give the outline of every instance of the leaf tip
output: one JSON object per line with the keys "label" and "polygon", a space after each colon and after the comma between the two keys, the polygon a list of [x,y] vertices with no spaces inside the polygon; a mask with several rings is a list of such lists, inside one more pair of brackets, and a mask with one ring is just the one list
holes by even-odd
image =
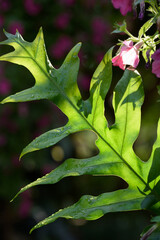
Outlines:
{"label": "leaf tip", "polygon": [[31,229],[29,232],[30,235],[35,229],[40,228],[39,223],[32,228]]}
{"label": "leaf tip", "polygon": [[39,29],[38,33],[34,41],[38,40],[39,42],[39,38],[43,39],[44,42],[44,39],[43,30],[42,25]]}
{"label": "leaf tip", "polygon": [[4,104],[7,103],[6,99],[7,98],[3,99],[0,103],[0,104]]}
{"label": "leaf tip", "polygon": [[77,43],[75,47],[76,47],[78,52],[79,52],[80,49],[82,45],[82,42],[78,42],[80,43]]}
{"label": "leaf tip", "polygon": [[21,161],[22,157],[28,153],[32,151],[29,151],[25,148],[24,148],[21,153],[19,157],[19,161]]}
{"label": "leaf tip", "polygon": [[18,196],[20,192],[18,192],[10,201],[10,203],[14,201],[16,197],[17,199],[17,195]]}
{"label": "leaf tip", "polygon": [[5,31],[6,32],[4,28],[3,27],[3,32],[5,35]]}
{"label": "leaf tip", "polygon": [[76,56],[79,52],[82,45],[82,43],[80,42],[78,43],[73,47],[72,52],[73,50],[73,55]]}
{"label": "leaf tip", "polygon": [[30,235],[33,231],[35,229],[33,228],[32,228],[29,232]]}
{"label": "leaf tip", "polygon": [[43,30],[42,25],[39,30],[40,33],[43,33]]}
{"label": "leaf tip", "polygon": [[1,101],[0,103],[3,104],[11,102],[15,102],[15,100],[9,96],[9,97],[6,98]]}
{"label": "leaf tip", "polygon": [[3,27],[3,32],[5,35],[6,36],[7,36],[7,32]]}
{"label": "leaf tip", "polygon": [[[9,39],[13,37],[14,35],[8,32],[4,29],[3,28],[4,35]],[[17,31],[17,30],[16,29],[16,31]]]}
{"label": "leaf tip", "polygon": [[21,161],[22,157],[29,152],[25,151],[25,148],[24,148],[21,153],[19,157],[19,161]]}
{"label": "leaf tip", "polygon": [[43,36],[43,30],[42,25],[39,29],[38,35]]}
{"label": "leaf tip", "polygon": [[23,151],[22,151],[19,157],[19,162],[20,162],[24,154],[23,155]]}

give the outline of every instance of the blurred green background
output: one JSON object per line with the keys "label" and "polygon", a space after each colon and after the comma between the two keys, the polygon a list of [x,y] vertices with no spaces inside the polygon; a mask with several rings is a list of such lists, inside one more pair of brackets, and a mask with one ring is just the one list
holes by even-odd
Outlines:
{"label": "blurred green background", "polygon": [[[116,177],[98,177],[86,176],[66,178],[55,185],[36,187],[22,194],[13,203],[9,202],[21,187],[54,169],[69,157],[83,158],[95,155],[98,150],[94,144],[95,136],[92,132],[82,132],[71,135],[53,147],[26,155],[19,163],[19,156],[23,148],[37,136],[53,128],[59,127],[66,123],[67,119],[59,109],[47,100],[15,104],[11,103],[0,106],[0,232],[0,240],[7,240],[83,240],[111,239],[133,240],[138,239],[143,229],[149,222],[150,213],[140,212],[108,214],[96,221],[73,220],[61,219],[52,224],[35,231],[29,236],[29,231],[36,223],[59,209],[72,204],[85,194],[97,195],[105,192],[127,187],[127,185],[123,180]],[[33,41],[40,27],[43,27],[46,46],[50,60],[55,67],[60,67],[68,51],[80,40],[83,44],[79,56],[81,61],[78,82],[84,100],[89,96],[89,85],[92,74],[108,49],[117,43],[118,39],[125,39],[126,35],[111,34],[114,22],[121,23],[124,18],[119,11],[113,8],[111,1],[103,0],[28,0],[20,1],[0,0],[0,41],[5,39],[3,29],[14,34],[17,28],[26,41]],[[158,80],[152,73],[151,68],[145,69],[145,63],[142,58],[138,67],[143,79],[145,94],[145,100],[142,110],[142,125],[139,137],[135,143],[134,148],[137,154],[142,160],[146,161],[150,155],[153,143],[156,137],[156,126],[159,116],[159,108],[157,88]],[[0,61],[0,100],[12,94],[34,85],[34,80],[31,74],[23,67]],[[124,72],[114,66],[113,71],[113,81],[106,99],[106,117],[111,125],[114,121],[114,116],[112,106],[112,90]],[[145,22],[147,16],[141,21],[130,12],[126,18],[128,29],[136,35],[140,26]],[[1,45],[0,50],[1,55],[12,49]],[[115,48],[114,55],[117,49]]]}

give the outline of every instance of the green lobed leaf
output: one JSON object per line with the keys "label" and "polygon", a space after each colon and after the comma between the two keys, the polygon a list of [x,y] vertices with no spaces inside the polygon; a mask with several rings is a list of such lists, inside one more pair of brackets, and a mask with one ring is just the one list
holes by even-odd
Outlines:
{"label": "green lobed leaf", "polygon": [[[142,188],[146,187],[145,182],[146,181],[141,179],[142,171],[142,166],[143,164],[133,152],[133,150],[128,150],[133,144],[138,134],[140,126],[140,107],[143,101],[143,90],[140,75],[134,72],[126,70],[122,78],[116,86],[113,101],[116,114],[116,119],[118,119],[112,127],[105,132],[103,132],[103,136],[101,136],[97,129],[91,128],[98,134],[98,139],[96,143],[100,151],[98,155],[92,158],[86,159],[72,159],[66,160],[63,164],[53,171],[40,179],[37,180],[23,188],[22,188],[18,194],[33,186],[43,184],[52,184],[57,182],[61,179],[67,176],[78,176],[83,174],[106,175],[114,175],[119,176],[135,187],[136,181],[139,188],[142,184]],[[36,148],[36,144],[37,140],[34,140],[26,149],[31,147]],[[38,138],[39,140],[43,139],[44,134]],[[54,141],[58,142],[54,139],[50,141],[51,145]],[[132,126],[133,129],[130,134],[129,130]],[[45,147],[45,141],[41,145]],[[126,159],[122,158],[124,154]],[[105,140],[106,137],[109,141]],[[125,153],[125,149],[128,151]],[[134,97],[134,102],[132,100]],[[46,137],[48,134],[46,132]],[[80,124],[80,117],[79,122]]]}
{"label": "green lobed leaf", "polygon": [[[108,212],[124,211],[141,209],[148,204],[150,209],[155,208],[159,208],[159,199],[158,188],[160,183],[159,178],[158,171],[154,173],[154,169],[158,167],[158,159],[157,150],[160,145],[158,134],[149,163],[142,162],[135,154],[132,147],[134,142],[138,136],[140,128],[141,116],[141,106],[144,99],[144,95],[141,77],[137,71],[126,70],[115,88],[113,98],[113,106],[115,114],[115,122],[110,128],[108,125],[104,115],[104,101],[110,86],[112,77],[112,48],[106,54],[93,75],[90,88],[90,97],[84,101],[81,97],[77,83],[77,77],[79,66],[79,61],[78,54],[81,44],[77,44],[68,54],[60,69],[55,69],[51,64],[48,59],[45,48],[42,30],[40,30],[36,38],[32,43],[26,42],[18,32],[14,35],[6,33],[8,39],[0,44],[7,44],[14,47],[14,51],[0,57],[0,60],[8,61],[25,66],[31,72],[35,79],[35,84],[33,87],[11,96],[3,100],[1,103],[27,101],[42,99],[48,99],[54,102],[68,118],[67,124],[61,128],[55,129],[43,134],[30,143],[22,152],[21,157],[27,153],[51,146],[70,134],[79,131],[86,130],[90,130],[96,133],[97,137],[96,144],[99,150],[99,154],[91,158],[83,159],[68,159],[53,171],[43,177],[36,180],[20,190],[16,196],[31,187],[42,184],[53,184],[68,176],[79,176],[84,174],[97,175],[114,175],[123,178],[128,184],[128,188],[109,193],[105,193],[97,197],[87,196],[82,197],[77,203],[67,208],[56,213],[34,227],[34,229],[54,221],[59,217],[74,218],[96,219]],[[154,201],[152,201],[152,194],[154,197]]]}
{"label": "green lobed leaf", "polygon": [[137,192],[125,190],[118,190],[118,191],[106,193],[102,194],[97,197],[95,197],[88,195],[81,197],[81,199],[75,204],[70,207],[60,210],[54,214],[44,220],[40,222],[32,228],[30,232],[34,230],[52,222],[61,217],[62,218],[70,219],[71,218],[80,219],[95,220],[101,217],[105,214],[111,212],[115,212],[139,210],[140,208],[140,204],[143,198],[138,195],[137,196]]}

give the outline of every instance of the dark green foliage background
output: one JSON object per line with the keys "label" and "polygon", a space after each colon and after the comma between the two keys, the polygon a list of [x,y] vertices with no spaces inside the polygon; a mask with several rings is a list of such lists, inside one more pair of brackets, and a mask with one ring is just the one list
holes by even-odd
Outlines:
{"label": "dark green foliage background", "polygon": [[[24,116],[19,114],[19,104],[9,104],[0,106],[0,120],[4,119],[4,115],[11,124],[8,126],[16,125],[15,129],[2,124],[0,126],[0,134],[4,134],[7,140],[6,144],[0,147],[0,212],[1,216],[0,225],[0,238],[4,240],[24,239],[28,239],[28,233],[30,229],[36,222],[58,210],[75,202],[84,194],[98,195],[103,192],[112,191],[117,189],[126,187],[126,183],[115,177],[99,177],[83,176],[74,178],[70,177],[63,180],[55,185],[45,186],[41,186],[31,189],[30,198],[32,205],[26,217],[21,217],[18,213],[23,200],[21,196],[11,203],[9,201],[21,187],[43,175],[44,168],[53,169],[60,164],[52,157],[51,152],[52,148],[27,155],[20,163],[13,164],[13,157],[19,155],[22,149],[33,139],[34,135],[42,133],[50,129],[63,125],[67,119],[55,106],[46,101],[39,101],[27,103],[28,115]],[[24,29],[23,37],[28,41],[32,41],[41,25],[43,27],[47,51],[54,66],[60,66],[64,59],[65,54],[59,59],[54,59],[51,53],[51,48],[61,35],[67,35],[72,41],[72,47],[79,41],[83,41],[80,71],[78,81],[83,97],[88,98],[88,91],[86,85],[82,85],[82,76],[91,77],[98,64],[97,55],[104,53],[113,45],[116,44],[118,38],[125,39],[124,35],[110,35],[114,21],[121,22],[123,19],[119,12],[114,9],[110,1],[95,1],[92,7],[87,7],[85,0],[79,0],[72,6],[67,6],[59,1],[42,0],[37,2],[41,5],[41,10],[39,14],[35,15],[30,15],[26,10],[24,6],[24,2],[15,1],[10,3],[10,8],[6,11],[0,10],[0,15],[4,16],[4,23],[0,30],[0,40],[5,39],[2,29],[3,27],[8,31],[12,22],[17,21],[23,25]],[[106,239],[117,239],[130,240],[138,239],[139,235],[143,229],[149,222],[149,213],[135,212],[134,213],[108,214],[102,218],[93,222],[69,220],[59,220],[55,223],[49,225],[32,233],[29,239],[38,240],[49,240],[53,239],[57,240]],[[146,71],[144,62],[142,58],[138,69],[142,76],[144,84],[145,96],[145,100],[142,110],[142,128],[138,139],[135,144],[135,149],[137,153],[143,160],[147,160],[150,154],[151,148],[156,136],[156,125],[159,115],[159,103],[157,103],[158,97],[156,86],[159,82],[151,72],[151,67]],[[92,137],[87,134],[83,135],[75,134],[57,144],[64,150],[64,157],[62,161],[69,157],[77,157],[82,158],[88,156],[95,155],[97,150],[90,141]],[[11,94],[32,86],[33,82],[32,75],[24,68],[16,65],[1,62],[1,66],[4,70],[4,75],[12,83]],[[95,44],[93,40],[93,34],[92,23],[95,18],[103,19],[108,29],[105,34],[103,41],[99,44]],[[118,68],[114,68],[114,74],[111,89],[106,99],[107,113],[109,117],[108,121],[113,124],[114,118],[111,104],[112,90],[123,73]],[[60,29],[54,25],[55,17],[64,12],[69,13],[71,17],[70,22],[66,29]],[[136,34],[138,30],[138,26],[141,26],[144,20],[133,19],[133,13],[127,15],[127,21],[129,30]],[[37,123],[43,116],[47,117],[48,124],[41,125]],[[0,52],[1,55],[11,48],[1,47]],[[81,156],[78,150],[81,146],[85,151],[81,151]],[[0,94],[0,101],[6,96]],[[82,146],[85,140],[86,144]]]}

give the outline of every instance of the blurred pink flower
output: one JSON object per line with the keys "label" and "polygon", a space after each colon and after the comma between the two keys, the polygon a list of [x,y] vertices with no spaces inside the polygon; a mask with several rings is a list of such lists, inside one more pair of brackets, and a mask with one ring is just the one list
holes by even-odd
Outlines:
{"label": "blurred pink flower", "polygon": [[79,59],[80,57],[80,63],[81,65],[84,61],[84,57],[85,57],[82,49],[81,48],[78,54]]}
{"label": "blurred pink flower", "polygon": [[6,127],[7,118],[4,116],[3,117],[3,113],[0,118],[0,128],[3,129],[5,128],[3,127]]}
{"label": "blurred pink flower", "polygon": [[92,24],[93,38],[93,43],[99,45],[101,45],[103,43],[105,35],[109,30],[109,27],[103,19],[98,17],[96,17],[92,20]]}
{"label": "blurred pink flower", "polygon": [[84,75],[80,76],[80,77],[78,81],[79,81],[80,87],[82,87],[84,90],[88,90],[90,85],[90,77],[86,75]]}
{"label": "blurred pink flower", "polygon": [[65,55],[67,51],[69,51],[72,46],[72,41],[70,37],[68,36],[60,36],[56,43],[51,47],[51,54],[54,58],[59,59]]}
{"label": "blurred pink flower", "polygon": [[132,4],[133,0],[112,0],[112,2],[113,6],[117,9],[120,9],[120,11],[122,15],[126,15],[128,12],[132,11]]}
{"label": "blurred pink flower", "polygon": [[35,130],[37,131],[33,132],[32,137],[33,140],[41,135],[43,133],[39,130]]}
{"label": "blurred pink flower", "polygon": [[37,15],[40,13],[41,9],[41,5],[39,3],[35,3],[34,0],[24,0],[24,6],[26,10],[29,15],[34,15],[32,16]]}
{"label": "blurred pink flower", "polygon": [[6,123],[7,130],[10,132],[15,133],[17,132],[18,128],[18,126],[16,122],[10,121],[8,120]]}
{"label": "blurred pink flower", "polygon": [[11,4],[9,0],[0,0],[0,9],[3,11],[8,11],[10,8]]}
{"label": "blurred pink flower", "polygon": [[4,23],[4,18],[1,14],[0,16],[0,27],[3,27]]}
{"label": "blurred pink flower", "polygon": [[75,1],[76,0],[60,0],[61,5],[62,4],[65,4],[66,6],[70,6],[74,5]]}
{"label": "blurred pink flower", "polygon": [[38,128],[47,128],[45,127],[49,126],[50,122],[50,120],[49,116],[45,115],[41,117],[38,121]]}
{"label": "blurred pink flower", "polygon": [[[15,133],[17,131],[18,127],[18,125],[16,121],[11,121],[10,119],[12,118],[11,113],[12,115],[12,110],[14,109],[12,109],[8,106],[7,105],[1,113],[0,122],[0,128],[4,130],[5,128],[5,131]],[[4,141],[5,140],[1,141],[4,142]],[[3,139],[5,138],[0,138]]]}
{"label": "blurred pink flower", "polygon": [[104,52],[98,52],[96,55],[96,59],[99,64],[102,60],[104,56]]}
{"label": "blurred pink flower", "polygon": [[30,211],[32,204],[32,202],[28,199],[24,200],[23,200],[20,205],[19,210],[19,214],[21,218],[26,218],[28,215]]}
{"label": "blurred pink flower", "polygon": [[70,14],[68,13],[61,13],[60,16],[59,14],[57,18],[56,18],[54,23],[56,27],[62,29],[66,29],[69,23],[70,19]]}
{"label": "blurred pink flower", "polygon": [[3,68],[1,64],[0,69],[0,73],[1,79],[4,74],[4,66]]}
{"label": "blurred pink flower", "polygon": [[10,93],[11,89],[11,85],[9,81],[7,79],[3,78],[0,80],[0,94],[2,95],[6,95]]}
{"label": "blurred pink flower", "polygon": [[18,108],[18,112],[21,117],[25,117],[28,116],[29,111],[28,106],[28,104],[26,103],[19,103]]}
{"label": "blurred pink flower", "polygon": [[10,118],[10,117],[13,112],[13,108],[11,106],[7,105],[6,105],[2,111],[2,114],[3,118],[7,117],[5,118]]}
{"label": "blurred pink flower", "polygon": [[18,213],[20,214],[18,215],[22,218],[26,218],[29,214],[30,210],[32,206],[31,195],[29,190],[26,191],[21,194],[21,201]]}
{"label": "blurred pink flower", "polygon": [[91,8],[95,6],[96,0],[85,0],[85,2],[84,2],[86,6],[86,7]]}
{"label": "blurred pink flower", "polygon": [[17,33],[16,32],[17,29],[21,35],[22,34],[23,36],[24,32],[24,27],[22,23],[23,22],[17,21],[12,21],[9,26],[9,32],[13,34]]}
{"label": "blurred pink flower", "polygon": [[7,139],[5,135],[4,134],[0,134],[0,147],[5,146],[7,142]]}
{"label": "blurred pink flower", "polygon": [[151,56],[153,60],[152,67],[152,73],[154,73],[159,79],[160,77],[160,49],[159,49],[155,51],[155,53]]}
{"label": "blurred pink flower", "polygon": [[49,173],[54,169],[53,165],[49,164],[45,164],[42,169],[41,171],[43,176],[44,175],[45,175]]}
{"label": "blurred pink flower", "polygon": [[125,70],[126,65],[130,65],[135,68],[136,68],[139,62],[139,49],[142,45],[142,43],[139,43],[133,46],[133,42],[131,41],[124,41],[122,46],[120,50],[120,53],[112,59],[112,62],[114,66],[118,66],[123,70]]}
{"label": "blurred pink flower", "polygon": [[18,167],[20,166],[20,163],[18,155],[14,155],[11,159],[13,166]]}

